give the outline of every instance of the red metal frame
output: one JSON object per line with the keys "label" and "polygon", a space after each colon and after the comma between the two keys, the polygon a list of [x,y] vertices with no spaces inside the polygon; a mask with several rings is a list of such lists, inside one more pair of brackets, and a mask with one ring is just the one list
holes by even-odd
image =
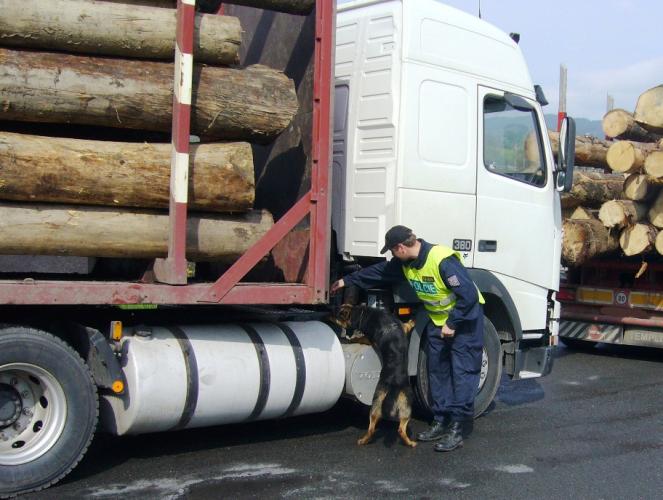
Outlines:
{"label": "red metal frame", "polygon": [[[329,278],[330,221],[329,174],[331,151],[331,100],[333,56],[333,39],[335,4],[334,0],[316,0],[316,22],[314,68],[311,189],[251,248],[215,283],[175,286],[171,285],[124,282],[46,281],[31,280],[21,281],[0,281],[0,304],[41,305],[52,304],[84,305],[149,304],[198,304],[210,302],[224,304],[303,304],[326,302]],[[305,215],[310,215],[309,261],[304,284],[258,283],[238,283],[258,261],[272,249]],[[177,231],[185,231],[185,227],[177,224]]]}
{"label": "red metal frame", "polygon": [[653,314],[647,311],[636,309],[608,307],[563,303],[561,314],[561,320],[568,320],[583,321],[593,323],[604,323],[657,328],[663,328],[663,316]]}

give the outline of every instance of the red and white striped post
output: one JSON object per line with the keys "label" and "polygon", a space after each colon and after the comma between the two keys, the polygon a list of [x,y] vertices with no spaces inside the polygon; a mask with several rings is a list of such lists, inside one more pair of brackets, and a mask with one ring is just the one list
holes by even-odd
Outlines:
{"label": "red and white striped post", "polygon": [[560,65],[560,72],[559,95],[559,100],[558,117],[557,130],[559,133],[561,126],[562,122],[567,115],[567,69],[565,65]]}
{"label": "red and white striped post", "polygon": [[188,187],[190,120],[193,68],[193,46],[195,11],[195,0],[177,0],[177,25],[175,51],[174,87],[173,106],[171,172],[170,180],[169,233],[168,255],[167,259],[156,259],[154,266],[154,271],[157,281],[172,284],[187,284],[186,238]]}

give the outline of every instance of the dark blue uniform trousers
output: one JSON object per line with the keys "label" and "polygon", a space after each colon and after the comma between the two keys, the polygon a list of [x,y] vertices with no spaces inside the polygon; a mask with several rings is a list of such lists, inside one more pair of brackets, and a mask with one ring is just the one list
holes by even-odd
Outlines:
{"label": "dark blue uniform trousers", "polygon": [[483,349],[483,314],[478,319],[471,321],[464,321],[456,331],[454,337],[442,338],[441,329],[430,322],[426,331],[428,338],[428,368],[433,415],[436,421],[442,422],[447,415],[453,421],[461,421],[472,419],[474,414],[474,400],[478,391]]}

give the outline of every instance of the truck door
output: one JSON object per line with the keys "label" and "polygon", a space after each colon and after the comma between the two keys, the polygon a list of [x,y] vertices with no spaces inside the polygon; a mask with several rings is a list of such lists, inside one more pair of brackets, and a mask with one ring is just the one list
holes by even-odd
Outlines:
{"label": "truck door", "polygon": [[474,266],[554,290],[559,269],[559,233],[555,220],[555,193],[551,169],[546,167],[546,156],[542,135],[541,116],[537,111],[535,102],[516,95],[480,86],[478,94],[478,159],[477,174],[476,247]]}

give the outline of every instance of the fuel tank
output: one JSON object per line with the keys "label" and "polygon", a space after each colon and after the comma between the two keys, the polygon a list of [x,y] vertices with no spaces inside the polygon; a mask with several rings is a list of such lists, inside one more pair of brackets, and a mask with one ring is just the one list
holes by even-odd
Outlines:
{"label": "fuel tank", "polygon": [[101,403],[102,421],[106,430],[117,435],[173,430],[284,417],[325,411],[334,405],[343,391],[346,373],[344,353],[338,338],[330,327],[319,321],[172,326],[128,328],[121,342],[120,358],[126,380],[125,394],[119,395],[103,395]]}

